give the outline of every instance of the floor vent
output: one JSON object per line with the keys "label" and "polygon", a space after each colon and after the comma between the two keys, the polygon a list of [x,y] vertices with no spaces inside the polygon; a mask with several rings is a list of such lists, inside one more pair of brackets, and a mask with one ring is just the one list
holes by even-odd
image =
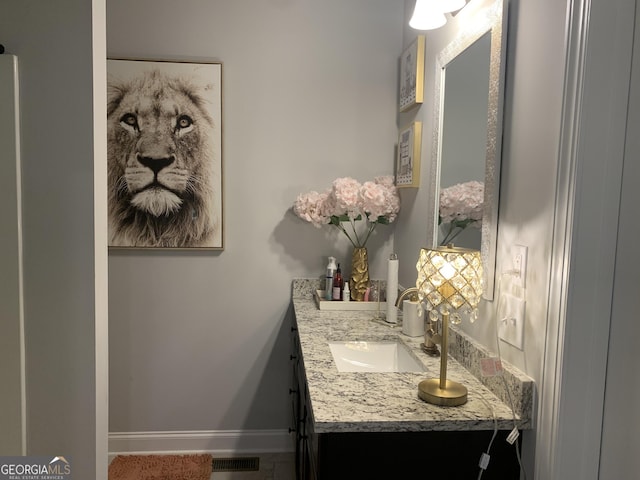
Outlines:
{"label": "floor vent", "polygon": [[252,471],[259,471],[259,457],[233,457],[231,458],[214,458],[212,466],[214,472]]}

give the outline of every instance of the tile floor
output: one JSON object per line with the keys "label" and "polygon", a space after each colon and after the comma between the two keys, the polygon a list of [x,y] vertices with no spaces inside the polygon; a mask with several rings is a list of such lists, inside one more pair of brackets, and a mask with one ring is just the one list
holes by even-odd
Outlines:
{"label": "tile floor", "polygon": [[259,467],[259,471],[243,472],[214,472],[211,477],[211,480],[295,480],[295,458],[293,453],[270,453],[268,454],[255,454],[246,456],[260,456]]}

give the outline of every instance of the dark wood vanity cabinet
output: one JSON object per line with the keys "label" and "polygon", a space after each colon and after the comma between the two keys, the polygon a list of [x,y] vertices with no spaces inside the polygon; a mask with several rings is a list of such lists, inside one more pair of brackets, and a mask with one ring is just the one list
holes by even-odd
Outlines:
{"label": "dark wood vanity cabinet", "polygon": [[292,410],[290,432],[295,438],[295,466],[297,479],[317,479],[315,461],[317,457],[314,447],[313,418],[311,413],[309,397],[300,347],[295,321],[291,329],[291,353],[290,357],[291,367],[291,385],[289,390]]}
{"label": "dark wood vanity cabinet", "polygon": [[[315,433],[312,413],[302,355],[295,320],[291,329],[291,386],[290,391],[292,412],[290,432],[295,436],[296,456],[296,479],[301,480],[337,480],[410,478],[410,476],[429,477],[436,475],[451,479],[474,479],[478,477],[480,457],[490,443],[493,431],[452,431]],[[482,476],[482,480],[516,480],[520,478],[520,471],[514,446],[505,441],[509,431],[499,431],[491,446],[489,466]]]}

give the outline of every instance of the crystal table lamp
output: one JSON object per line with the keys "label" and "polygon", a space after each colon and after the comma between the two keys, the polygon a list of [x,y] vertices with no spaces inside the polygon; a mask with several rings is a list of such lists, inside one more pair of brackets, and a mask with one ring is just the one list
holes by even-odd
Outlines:
{"label": "crystal table lamp", "polygon": [[440,378],[424,380],[419,383],[419,397],[428,403],[445,406],[463,405],[467,400],[467,390],[464,385],[447,379],[448,334],[449,322],[456,324],[461,322],[460,310],[470,315],[473,322],[477,316],[477,309],[482,293],[482,281],[483,275],[481,257],[479,251],[456,247],[451,245],[430,249],[421,249],[420,256],[416,266],[418,273],[416,285],[420,302],[426,304],[431,321],[442,318]]}

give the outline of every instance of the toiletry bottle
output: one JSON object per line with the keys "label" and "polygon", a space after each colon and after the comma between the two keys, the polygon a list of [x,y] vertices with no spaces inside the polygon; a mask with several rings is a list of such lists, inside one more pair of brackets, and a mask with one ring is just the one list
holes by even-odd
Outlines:
{"label": "toiletry bottle", "polygon": [[344,280],[344,284],[342,301],[350,301],[350,289],[348,280]]}
{"label": "toiletry bottle", "polygon": [[342,295],[343,281],[341,273],[340,264],[338,263],[336,271],[334,276],[333,287],[333,292],[332,296],[334,301],[342,300]]}
{"label": "toiletry bottle", "polygon": [[325,300],[332,300],[333,298],[332,292],[333,290],[334,277],[336,269],[335,257],[329,256],[329,262],[326,269],[325,286]]}

